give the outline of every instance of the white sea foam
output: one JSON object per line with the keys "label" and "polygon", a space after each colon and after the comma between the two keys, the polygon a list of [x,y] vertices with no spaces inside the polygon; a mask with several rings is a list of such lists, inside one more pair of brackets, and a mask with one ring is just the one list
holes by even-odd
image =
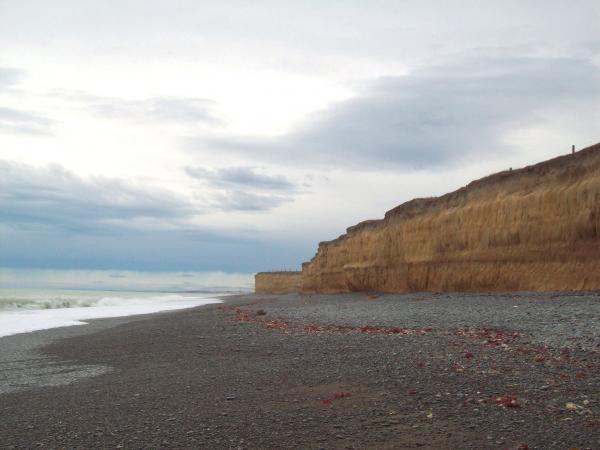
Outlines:
{"label": "white sea foam", "polygon": [[0,337],[15,334],[65,326],[84,325],[86,319],[117,317],[142,314],[146,314],[193,307],[208,304],[221,302],[208,294],[167,294],[149,293],[74,291],[0,290]]}

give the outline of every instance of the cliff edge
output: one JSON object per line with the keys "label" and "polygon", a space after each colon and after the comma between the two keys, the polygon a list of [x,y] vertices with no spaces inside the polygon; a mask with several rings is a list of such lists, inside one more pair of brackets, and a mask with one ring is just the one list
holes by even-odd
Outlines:
{"label": "cliff edge", "polygon": [[600,289],[600,143],[583,150],[520,169],[502,172],[477,180],[458,190],[440,197],[411,200],[387,212],[383,219],[366,221],[347,229],[346,233],[335,240],[320,243],[316,254],[311,261],[303,264],[301,291],[307,293],[328,293],[358,291],[405,292],[420,291],[514,291],[589,290]]}

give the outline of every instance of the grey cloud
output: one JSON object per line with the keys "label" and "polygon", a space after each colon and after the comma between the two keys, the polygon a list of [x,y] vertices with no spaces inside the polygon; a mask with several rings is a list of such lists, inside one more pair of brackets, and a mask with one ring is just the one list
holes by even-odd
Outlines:
{"label": "grey cloud", "polygon": [[200,98],[156,97],[140,100],[131,100],[85,96],[81,99],[87,101],[89,109],[96,114],[107,118],[120,119],[130,119],[140,121],[150,121],[192,124],[218,125],[222,122],[213,114],[214,101],[208,99]]}
{"label": "grey cloud", "polygon": [[83,178],[57,165],[39,168],[0,159],[0,223],[4,226],[37,230],[57,230],[87,234],[109,234],[138,229],[160,229],[179,230],[196,229],[189,223],[193,217],[214,210],[227,211],[265,211],[293,199],[285,192],[261,193],[251,189],[243,189],[239,186],[233,189],[204,190],[193,202],[165,190],[134,184],[117,178],[97,177]]}
{"label": "grey cloud", "polygon": [[50,134],[52,125],[56,122],[52,120],[30,111],[16,109],[4,107],[0,107],[0,130],[17,134],[44,135]]}
{"label": "grey cloud", "polygon": [[[45,267],[50,268],[164,270],[174,271],[201,270],[254,271],[266,256],[270,264],[282,265],[291,258],[300,261],[308,257],[310,246],[294,241],[284,248],[267,240],[261,241],[253,229],[238,229],[234,232],[217,232],[190,223],[188,219],[205,211],[205,207],[200,207],[168,192],[136,185],[119,179],[99,177],[82,178],[58,166],[41,168],[0,160],[0,267]],[[252,196],[246,197],[233,196],[222,198],[222,208],[239,209],[246,211],[262,210],[274,200]],[[112,272],[111,278],[119,278],[119,272]]]}
{"label": "grey cloud", "polygon": [[225,138],[195,138],[187,142],[190,148],[197,150],[225,151],[263,160],[323,167],[332,167],[384,169],[430,167],[458,163],[468,158],[485,156],[484,152],[491,153],[510,150],[503,141],[509,132],[543,121],[544,115],[567,108],[582,112],[587,108],[595,108],[600,98],[600,70],[588,60],[563,58],[476,57],[458,59],[442,65],[418,70],[407,76],[382,78],[371,83],[358,96],[314,115],[295,131],[274,139],[258,139],[249,137]]}
{"label": "grey cloud", "polygon": [[[0,106],[0,131],[16,134],[41,135],[45,135],[50,134],[51,127],[55,122],[34,112],[25,110]],[[16,84],[24,77],[25,72],[21,69],[0,67],[0,91]]]}
{"label": "grey cloud", "polygon": [[293,197],[289,195],[275,194],[265,194],[240,190],[229,190],[222,193],[216,197],[216,206],[224,210],[229,210],[255,212],[264,211],[275,208],[285,203],[292,201]]}
{"label": "grey cloud", "polygon": [[108,233],[139,225],[144,226],[170,226],[184,222],[192,216],[201,212],[188,202],[165,191],[145,188],[117,179],[98,177],[87,179],[81,178],[59,166],[52,166],[38,169],[27,165],[6,161],[0,161],[0,220],[4,225],[19,228],[44,229],[54,229],[81,233],[96,232]]}
{"label": "grey cloud", "polygon": [[259,172],[256,168],[243,166],[231,167],[216,169],[207,169],[200,167],[188,167],[185,169],[187,174],[193,177],[221,187],[230,187],[234,186],[268,190],[290,191],[294,189],[294,185],[284,177],[280,175],[271,175]]}
{"label": "grey cloud", "polygon": [[25,73],[23,70],[18,69],[14,68],[0,67],[0,89],[13,85],[17,83],[24,77]]}
{"label": "grey cloud", "polygon": [[188,175],[203,182],[208,186],[216,190],[214,207],[225,210],[244,211],[263,211],[271,209],[293,200],[293,195],[296,189],[292,183],[281,175],[273,175],[262,173],[253,167],[240,166],[214,169],[208,169],[200,167],[188,167],[184,169]]}

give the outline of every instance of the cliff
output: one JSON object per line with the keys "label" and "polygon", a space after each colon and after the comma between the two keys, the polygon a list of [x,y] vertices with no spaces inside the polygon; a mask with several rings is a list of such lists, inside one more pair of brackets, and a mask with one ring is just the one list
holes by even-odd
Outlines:
{"label": "cliff", "polygon": [[263,294],[277,294],[296,293],[301,290],[301,272],[291,271],[287,271],[283,272],[260,272],[255,275],[255,292]]}
{"label": "cliff", "polygon": [[411,200],[387,212],[383,219],[363,222],[347,229],[347,233],[332,241],[320,243],[315,257],[302,267],[302,292],[381,291],[385,292],[446,291],[587,290],[600,289],[600,143],[580,151],[517,170],[501,172],[473,182],[458,190],[440,197]]}

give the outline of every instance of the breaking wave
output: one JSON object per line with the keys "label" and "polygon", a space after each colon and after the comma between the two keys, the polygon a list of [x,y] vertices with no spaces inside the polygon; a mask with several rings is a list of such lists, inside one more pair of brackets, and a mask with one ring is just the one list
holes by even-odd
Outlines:
{"label": "breaking wave", "polygon": [[82,320],[145,314],[195,307],[206,304],[222,302],[213,297],[219,294],[174,294],[152,293],[76,291],[50,292],[39,291],[27,291],[22,293],[8,292],[0,292],[0,336],[4,336],[33,331],[65,326],[82,325],[86,323]]}
{"label": "breaking wave", "polygon": [[36,299],[16,297],[6,297],[4,298],[0,298],[0,311],[11,310],[27,310],[50,309],[56,309],[78,307],[91,307],[97,304],[98,300],[56,297],[44,299]]}

